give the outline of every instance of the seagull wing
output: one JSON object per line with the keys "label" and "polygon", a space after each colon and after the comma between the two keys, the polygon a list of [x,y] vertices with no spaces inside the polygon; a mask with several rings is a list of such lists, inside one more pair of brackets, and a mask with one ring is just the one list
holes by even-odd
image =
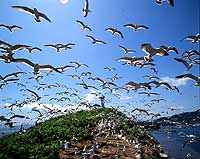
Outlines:
{"label": "seagull wing", "polygon": [[63,73],[61,72],[57,69],[54,67],[50,65],[40,65],[40,69],[47,70],[51,69],[52,70],[56,71],[54,72]]}
{"label": "seagull wing", "polygon": [[95,38],[89,35],[86,35],[86,37],[87,37],[95,42],[97,40]]}
{"label": "seagull wing", "polygon": [[182,60],[184,59],[174,58],[176,61],[181,62],[186,66],[187,69],[189,65],[187,62],[188,61]]}
{"label": "seagull wing", "polygon": [[22,27],[15,25],[10,26],[11,29],[17,28],[20,29],[24,29]]}
{"label": "seagull wing", "polygon": [[172,6],[174,7],[174,0],[168,0],[168,3]]}
{"label": "seagull wing", "polygon": [[82,21],[78,20],[75,21],[80,25],[81,25],[82,29],[83,27],[84,29],[85,25]]}
{"label": "seagull wing", "polygon": [[24,58],[16,58],[18,59],[14,59],[11,61],[19,63],[23,63],[29,66],[34,68],[35,64],[29,60]]}
{"label": "seagull wing", "polygon": [[15,8],[26,13],[34,15],[34,10],[24,6],[12,6],[12,8]]}
{"label": "seagull wing", "polygon": [[43,13],[39,12],[39,15],[43,18],[50,22],[52,21]]}
{"label": "seagull wing", "polygon": [[150,28],[144,25],[138,25],[138,28],[143,29],[148,29]]}
{"label": "seagull wing", "polygon": [[184,74],[182,75],[177,76],[174,78],[187,78],[187,77],[192,79],[198,82],[199,80],[199,78],[198,77],[191,74]]}
{"label": "seagull wing", "polygon": [[122,32],[117,30],[116,33],[117,34],[119,34],[120,35],[123,40],[124,38],[124,37],[122,33]]}

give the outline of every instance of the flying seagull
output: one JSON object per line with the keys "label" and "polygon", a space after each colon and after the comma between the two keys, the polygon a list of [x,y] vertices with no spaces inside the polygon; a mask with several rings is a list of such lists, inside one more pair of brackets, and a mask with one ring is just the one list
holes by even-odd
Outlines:
{"label": "flying seagull", "polygon": [[59,73],[63,73],[61,72],[57,69],[54,67],[50,65],[40,65],[37,63],[35,64],[29,60],[24,58],[16,58],[18,59],[13,59],[12,62],[23,63],[29,66],[30,68],[31,66],[34,70],[33,74],[34,73],[35,74],[39,74],[39,70],[52,70]]}
{"label": "flying seagull", "polygon": [[105,44],[107,43],[101,40],[96,39],[92,36],[91,35],[87,35],[85,36],[92,40],[92,43],[94,44],[98,43],[101,44]]}
{"label": "flying seagull", "polygon": [[89,12],[91,12],[89,9],[89,0],[85,0],[85,4],[83,10],[82,8],[83,14],[84,15],[82,16],[87,17]]}
{"label": "flying seagull", "polygon": [[[165,0],[156,0],[156,4],[161,5],[162,5],[162,2],[165,1],[167,0]],[[167,1],[169,4],[174,7],[174,0],[168,0]]]}
{"label": "flying seagull", "polygon": [[197,35],[193,35],[185,37],[183,40],[191,40],[193,44],[199,43],[198,42],[200,39],[200,34],[198,33]]}
{"label": "flying seagull", "polygon": [[150,28],[144,25],[130,24],[126,24],[122,26],[126,27],[131,28],[135,31],[137,31],[139,29],[148,29]]}
{"label": "flying seagull", "polygon": [[80,25],[82,30],[87,30],[92,31],[92,30],[89,26],[84,24],[82,21],[78,20],[75,21]]}
{"label": "flying seagull", "polygon": [[112,35],[116,34],[120,35],[123,40],[124,38],[124,37],[121,31],[118,30],[114,28],[109,27],[111,28],[104,29],[106,30],[104,31],[108,31],[112,33]]}
{"label": "flying seagull", "polygon": [[33,15],[35,18],[34,18],[36,22],[40,22],[41,21],[40,18],[41,17],[50,22],[52,21],[44,14],[40,12],[35,8],[32,9],[25,6],[12,6],[12,8],[15,8],[26,13]]}
{"label": "flying seagull", "polygon": [[187,69],[188,72],[192,67],[194,65],[192,63],[188,64],[189,63],[185,60],[177,58],[174,58],[176,61],[181,62],[184,64]]}
{"label": "flying seagull", "polygon": [[22,27],[15,25],[10,25],[12,26],[1,24],[0,23],[0,28],[7,28],[11,33],[13,30],[14,29],[24,29]]}
{"label": "flying seagull", "polygon": [[35,50],[42,51],[42,49],[37,47],[28,47],[24,48],[27,49],[29,53],[33,53],[31,52]]}
{"label": "flying seagull", "polygon": [[195,83],[195,86],[200,86],[200,77],[195,76],[191,74],[185,74],[177,76],[174,78],[189,78],[194,80],[198,83]]}
{"label": "flying seagull", "polygon": [[126,48],[123,46],[119,45],[119,47],[123,50],[125,54],[133,53],[137,51],[131,50],[130,50]]}

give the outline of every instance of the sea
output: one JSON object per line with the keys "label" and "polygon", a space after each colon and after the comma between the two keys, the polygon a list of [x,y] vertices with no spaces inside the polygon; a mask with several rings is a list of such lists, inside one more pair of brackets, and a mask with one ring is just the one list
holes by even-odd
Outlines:
{"label": "sea", "polygon": [[164,126],[159,130],[157,130],[151,131],[152,136],[154,136],[160,143],[169,156],[173,159],[200,159],[200,142],[195,142],[191,144],[186,144],[183,148],[183,146],[185,142],[190,140],[195,137],[198,136],[200,137],[200,125],[196,126]]}
{"label": "sea", "polygon": [[[164,126],[159,130],[155,130],[150,132],[152,136],[154,136],[160,143],[168,155],[173,159],[200,159],[200,142],[195,142],[191,144],[186,144],[184,148],[183,146],[184,142],[188,141],[193,138],[191,137],[200,136],[200,125],[198,126],[192,126],[194,127],[186,126]],[[20,127],[21,126],[19,126],[12,128],[0,127],[0,137],[1,137],[14,132],[19,131]],[[27,128],[33,126],[31,125],[26,125],[23,127]]]}

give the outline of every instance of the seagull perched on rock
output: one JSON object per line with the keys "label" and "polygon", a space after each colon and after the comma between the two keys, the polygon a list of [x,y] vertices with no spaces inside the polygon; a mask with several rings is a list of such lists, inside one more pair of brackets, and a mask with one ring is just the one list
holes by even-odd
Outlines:
{"label": "seagull perched on rock", "polygon": [[41,22],[40,17],[43,18],[48,21],[51,22],[51,20],[44,14],[40,12],[35,8],[32,9],[25,6],[12,6],[12,8],[15,8],[26,13],[33,15],[35,18],[34,18],[36,22]]}
{"label": "seagull perched on rock", "polygon": [[135,31],[137,31],[139,29],[148,29],[150,28],[144,25],[130,24],[126,24],[122,26],[126,27],[131,28]]}
{"label": "seagull perched on rock", "polygon": [[15,25],[9,25],[11,26],[8,25],[0,24],[0,28],[7,28],[11,33],[13,30],[14,29],[24,29],[22,27]]}
{"label": "seagull perched on rock", "polygon": [[120,35],[123,40],[124,38],[124,37],[121,31],[118,30],[114,28],[109,27],[111,28],[104,29],[106,30],[104,31],[108,31],[112,33],[112,35],[116,34]]}
{"label": "seagull perched on rock", "polygon": [[34,70],[33,74],[34,73],[35,74],[39,74],[39,70],[52,70],[59,73],[63,73],[59,71],[59,70],[52,66],[47,64],[48,65],[40,65],[37,63],[35,64],[29,60],[24,58],[16,58],[18,59],[13,59],[12,62],[23,63],[29,66],[30,68],[31,66]]}

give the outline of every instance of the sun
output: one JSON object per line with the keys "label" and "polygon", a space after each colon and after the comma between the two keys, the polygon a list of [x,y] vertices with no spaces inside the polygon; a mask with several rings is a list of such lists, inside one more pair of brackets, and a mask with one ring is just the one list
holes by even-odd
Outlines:
{"label": "sun", "polygon": [[66,4],[70,1],[68,0],[61,0],[59,1],[63,4]]}

